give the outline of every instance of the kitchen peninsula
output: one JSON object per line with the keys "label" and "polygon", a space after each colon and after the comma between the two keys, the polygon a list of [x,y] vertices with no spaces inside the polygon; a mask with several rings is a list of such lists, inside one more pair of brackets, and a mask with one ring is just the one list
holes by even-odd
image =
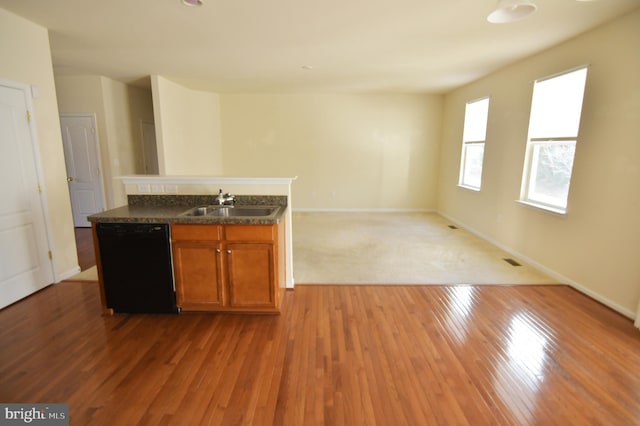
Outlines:
{"label": "kitchen peninsula", "polygon": [[[172,180],[165,186],[172,192],[206,192],[206,194],[127,194],[127,205],[89,216],[95,241],[97,265],[104,313],[161,313],[195,311],[239,312],[250,313],[279,313],[280,292],[291,282],[287,253],[288,237],[289,195],[243,195],[231,196],[234,202],[229,205],[219,204],[210,184],[204,191],[193,189],[194,180],[189,178],[190,189],[175,185],[175,178],[157,177],[132,177],[126,179],[157,179]],[[126,192],[145,192],[145,186],[137,181],[133,191],[128,187]],[[155,183],[154,188],[166,188]]]}

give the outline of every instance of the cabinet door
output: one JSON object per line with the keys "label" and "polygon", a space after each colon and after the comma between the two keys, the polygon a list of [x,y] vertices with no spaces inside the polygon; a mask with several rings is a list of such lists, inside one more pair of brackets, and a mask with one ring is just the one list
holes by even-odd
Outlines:
{"label": "cabinet door", "polygon": [[184,310],[213,310],[226,305],[226,290],[222,278],[221,261],[221,245],[217,243],[201,241],[174,241],[173,247],[177,305]]}
{"label": "cabinet door", "polygon": [[231,307],[241,308],[276,307],[275,270],[276,266],[274,260],[274,245],[270,243],[229,243],[225,246],[227,261],[227,273],[229,284],[230,298],[229,302]]}

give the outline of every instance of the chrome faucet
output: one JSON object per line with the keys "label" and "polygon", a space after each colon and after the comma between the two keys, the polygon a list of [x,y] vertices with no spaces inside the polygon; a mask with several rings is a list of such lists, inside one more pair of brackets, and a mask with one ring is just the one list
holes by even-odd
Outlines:
{"label": "chrome faucet", "polygon": [[229,193],[223,194],[223,190],[219,188],[219,194],[216,196],[215,201],[218,205],[222,206],[225,205],[229,205],[233,206],[234,205],[236,201],[235,196]]}

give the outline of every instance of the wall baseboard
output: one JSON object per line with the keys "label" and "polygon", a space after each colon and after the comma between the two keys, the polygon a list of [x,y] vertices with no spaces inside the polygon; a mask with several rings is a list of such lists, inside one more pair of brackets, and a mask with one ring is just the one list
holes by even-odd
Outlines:
{"label": "wall baseboard", "polygon": [[81,272],[81,269],[78,265],[70,270],[60,274],[56,275],[55,279],[55,283],[58,283],[74,276]]}
{"label": "wall baseboard", "polygon": [[482,233],[452,217],[442,212],[437,212],[443,217],[475,235],[503,250],[515,257],[520,259],[529,265],[550,276],[560,282],[565,283],[575,289],[623,315],[631,319],[636,318],[636,313],[625,308],[605,297],[591,290],[587,287],[551,269],[529,257],[511,248],[504,245]]}
{"label": "wall baseboard", "polygon": [[432,209],[406,209],[400,208],[396,209],[392,208],[371,208],[367,209],[351,208],[293,208],[293,213],[436,213],[436,210]]}

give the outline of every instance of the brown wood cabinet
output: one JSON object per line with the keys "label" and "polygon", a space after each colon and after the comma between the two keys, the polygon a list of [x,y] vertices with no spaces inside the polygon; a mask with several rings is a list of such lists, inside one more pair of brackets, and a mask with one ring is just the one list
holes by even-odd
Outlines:
{"label": "brown wood cabinet", "polygon": [[230,225],[172,224],[172,239],[177,305],[184,311],[231,311],[254,312],[279,312],[279,285],[283,271],[279,270],[278,254],[280,234],[278,225]]}

